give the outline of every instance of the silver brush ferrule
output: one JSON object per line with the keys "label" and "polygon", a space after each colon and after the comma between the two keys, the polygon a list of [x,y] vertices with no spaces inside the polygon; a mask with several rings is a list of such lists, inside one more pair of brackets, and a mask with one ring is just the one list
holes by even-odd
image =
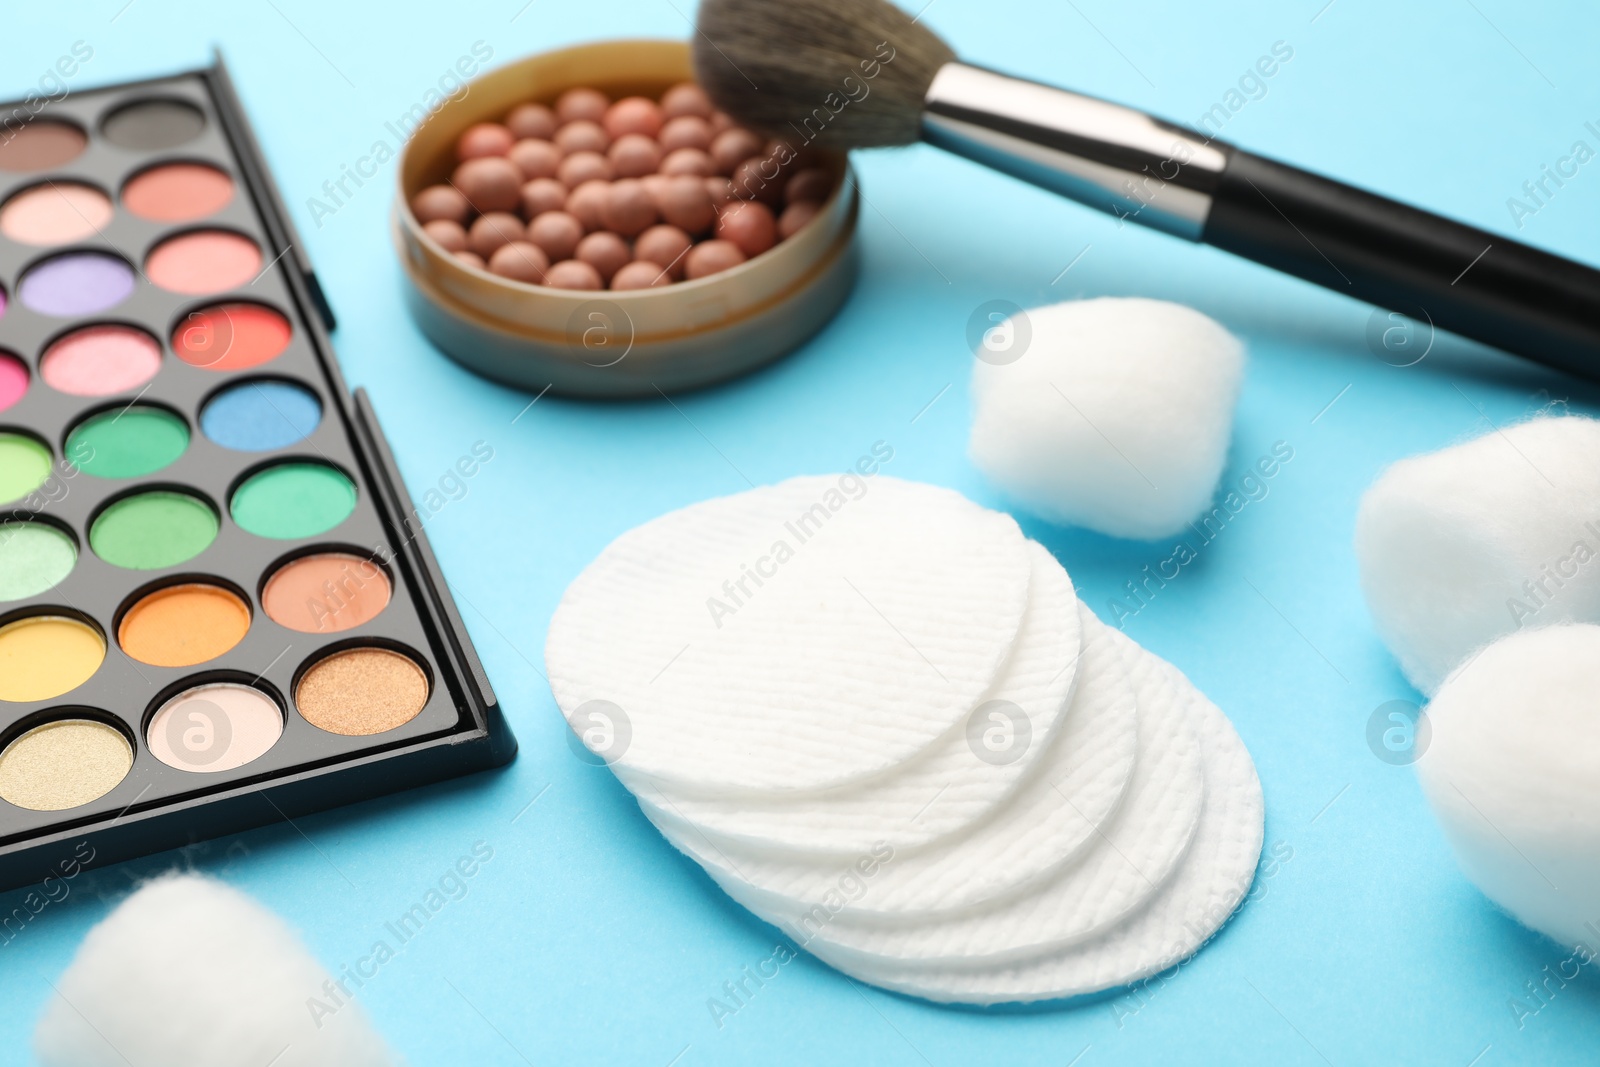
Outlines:
{"label": "silver brush ferrule", "polygon": [[1109,213],[1195,242],[1201,239],[1212,204],[1212,194],[1228,159],[1224,151],[1191,131],[1161,121],[1143,113],[1080,94],[1011,77],[954,61],[939,68],[926,94],[921,126],[924,141]]}

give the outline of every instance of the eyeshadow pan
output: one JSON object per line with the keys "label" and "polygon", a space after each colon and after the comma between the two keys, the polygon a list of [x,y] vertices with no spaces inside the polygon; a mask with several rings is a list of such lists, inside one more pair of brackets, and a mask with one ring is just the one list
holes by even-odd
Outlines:
{"label": "eyeshadow pan", "polygon": [[0,233],[14,241],[30,245],[49,246],[78,241],[100,232],[113,216],[112,202],[103,192],[85,183],[50,182],[27,189],[10,198],[0,209]]}
{"label": "eyeshadow pan", "polygon": [[0,524],[0,602],[20,600],[48,591],[69,575],[77,561],[77,546],[69,535],[49,523],[32,521],[7,521]]}
{"label": "eyeshadow pan", "polygon": [[172,292],[191,295],[207,295],[243,286],[257,276],[263,266],[261,253],[255,242],[241,235],[221,230],[202,230],[173,237],[156,246],[145,262],[145,272],[151,283]]}
{"label": "eyeshadow pan", "polygon": [[230,202],[234,194],[234,185],[230,176],[215,167],[194,163],[170,163],[154,167],[135,176],[123,187],[122,204],[130,213],[141,218],[161,222],[182,222],[203,218],[218,211]]}
{"label": "eyeshadow pan", "polygon": [[261,537],[289,540],[315,536],[338,526],[355,510],[356,488],[345,474],[325,464],[306,462],[285,462],[262,470],[246,479],[233,494],[230,509],[235,522],[244,530]]}
{"label": "eyeshadow pan", "polygon": [[0,797],[14,806],[34,811],[59,811],[81,806],[106,795],[126,778],[133,765],[133,750],[121,732],[106,724],[89,719],[62,719],[40,725],[15,738],[0,754]]}
{"label": "eyeshadow pan", "polygon": [[165,703],[151,719],[146,735],[151,753],[165,764],[181,770],[200,773],[230,770],[248,764],[271,749],[283,732],[283,717],[275,701],[254,687],[233,683],[215,683],[188,689]]}
{"label": "eyeshadow pan", "polygon": [[80,620],[64,616],[34,615],[0,626],[0,700],[18,702],[48,700],[73,690],[93,676],[105,658],[105,643],[98,631]]}
{"label": "eyeshadow pan", "polygon": [[215,540],[219,529],[219,519],[208,505],[194,496],[169,490],[151,490],[120,499],[109,506],[94,519],[89,536],[90,546],[99,557],[116,566],[139,570],[152,570],[175,566],[199,555]]}
{"label": "eyeshadow pan", "polygon": [[261,593],[262,608],[269,618],[287,628],[304,633],[332,633],[346,631],[379,617],[392,597],[391,583],[383,569],[370,560],[349,553],[329,552],[300,557],[285,564],[271,575]]}
{"label": "eyeshadow pan", "polygon": [[56,317],[72,317],[97,313],[115,306],[132,294],[135,286],[134,270],[121,259],[108,253],[87,251],[66,253],[47,260],[25,272],[18,287],[18,297],[25,306],[39,313]]}
{"label": "eyeshadow pan", "polygon": [[4,139],[0,139],[0,171],[19,172],[31,172],[52,168],[69,162],[81,154],[88,142],[84,132],[75,126],[64,122],[48,120],[35,120],[12,132]]}
{"label": "eyeshadow pan", "polygon": [[48,347],[41,358],[40,373],[45,382],[58,391],[77,396],[106,396],[140,388],[152,379],[160,368],[161,355],[159,343],[143,330],[121,325],[97,325],[76,330],[62,337]]}
{"label": "eyeshadow pan", "polygon": [[0,504],[7,504],[22,499],[45,484],[51,473],[52,458],[49,449],[32,437],[11,433],[0,433]]}
{"label": "eyeshadow pan", "polygon": [[143,405],[137,405],[106,411],[88,418],[76,426],[66,440],[65,453],[79,470],[97,477],[115,479],[140,477],[162,469],[182,455],[189,443],[189,431],[182,419],[164,409]]}
{"label": "eyeshadow pan", "polygon": [[128,609],[118,627],[118,642],[124,652],[137,661],[160,667],[188,667],[215,659],[235,647],[248,631],[251,619],[249,606],[230,590],[210,583],[189,583],[161,588],[144,596]]}
{"label": "eyeshadow pan", "polygon": [[281,313],[261,305],[241,302],[215,305],[191,312],[175,330],[172,340],[173,350],[179,358],[190,365],[216,371],[232,371],[252,368],[274,359],[287,348],[291,335],[290,323]]}
{"label": "eyeshadow pan", "polygon": [[290,382],[265,380],[241,383],[227,387],[206,404],[200,416],[200,428],[208,438],[226,448],[247,452],[269,451],[289,446],[309,436],[321,422],[322,407],[316,395],[304,387]]}
{"label": "eyeshadow pan", "polygon": [[408,656],[384,648],[359,647],[336,653],[310,666],[295,687],[295,704],[301,715],[314,726],[329,732],[349,736],[366,736],[396,729],[415,718],[427,703],[429,686],[423,670]]}
{"label": "eyeshadow pan", "polygon": [[206,125],[204,117],[197,107],[184,101],[169,99],[150,99],[120,107],[104,120],[101,127],[102,135],[113,145],[135,151],[156,151],[176,147],[197,138]]}
{"label": "eyeshadow pan", "polygon": [[[4,411],[18,402],[26,392],[29,384],[29,374],[26,366],[19,358],[0,350],[0,411]],[[0,305],[3,305],[3,296],[0,296]]]}

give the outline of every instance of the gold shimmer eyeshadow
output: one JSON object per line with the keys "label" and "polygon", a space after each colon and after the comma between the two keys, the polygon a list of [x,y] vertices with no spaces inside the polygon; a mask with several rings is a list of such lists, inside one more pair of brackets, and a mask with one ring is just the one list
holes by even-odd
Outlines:
{"label": "gold shimmer eyeshadow", "polygon": [[77,807],[102,797],[125,779],[133,763],[133,749],[117,729],[95,720],[65,719],[40,725],[22,734],[0,751],[0,799],[20,808],[38,811],[57,811]]}
{"label": "gold shimmer eyeshadow", "polygon": [[297,709],[308,722],[331,733],[357,736],[377,734],[398,728],[417,716],[428,699],[428,682],[421,668],[407,656],[382,648],[355,648],[334,654],[310,667],[294,691]]}
{"label": "gold shimmer eyeshadow", "polygon": [[107,861],[150,854],[259,825],[266,807],[237,798],[280,795],[307,812],[504,764],[516,750],[365,392],[344,387],[330,337],[334,319],[220,61],[203,69],[103,89],[77,88],[45,117],[25,121],[22,103],[0,105],[20,121],[0,130],[0,634],[0,892],[35,882],[87,838]]}

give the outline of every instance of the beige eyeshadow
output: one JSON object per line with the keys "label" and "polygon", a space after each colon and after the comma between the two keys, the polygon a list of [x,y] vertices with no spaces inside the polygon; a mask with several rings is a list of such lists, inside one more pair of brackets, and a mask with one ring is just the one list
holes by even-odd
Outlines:
{"label": "beige eyeshadow", "polygon": [[429,696],[427,676],[410,657],[383,648],[359,647],[334,654],[318,662],[305,672],[295,690],[295,703],[302,716],[313,725],[329,732],[350,736],[368,736],[397,728],[417,717]]}
{"label": "beige eyeshadow", "polygon": [[0,798],[18,807],[39,811],[58,811],[80,806],[107,794],[125,779],[133,763],[133,750],[123,735],[111,726],[91,720],[69,719],[46,723],[21,734],[0,753]]}

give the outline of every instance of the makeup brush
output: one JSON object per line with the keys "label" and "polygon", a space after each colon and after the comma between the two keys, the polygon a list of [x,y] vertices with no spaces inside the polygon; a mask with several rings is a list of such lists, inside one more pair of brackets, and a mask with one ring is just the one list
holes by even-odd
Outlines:
{"label": "makeup brush", "polygon": [[928,143],[1131,221],[1227,251],[1424,322],[1587,378],[1600,380],[1600,271],[1516,242],[1251,153],[1130,108],[963,63],[946,43],[886,0],[702,0],[693,50],[697,78],[718,105],[739,121],[792,145],[841,149]]}

